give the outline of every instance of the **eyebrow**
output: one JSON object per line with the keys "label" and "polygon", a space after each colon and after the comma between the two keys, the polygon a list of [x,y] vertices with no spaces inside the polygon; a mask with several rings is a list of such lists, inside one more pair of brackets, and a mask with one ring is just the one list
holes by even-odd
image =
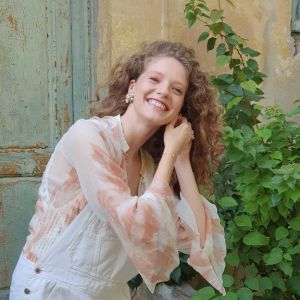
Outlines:
{"label": "eyebrow", "polygon": [[[149,73],[158,74],[156,75],[164,76],[164,74],[158,71],[154,71],[148,70]],[[182,82],[178,81],[174,81],[174,83],[182,85],[183,88],[187,88],[186,84]]]}

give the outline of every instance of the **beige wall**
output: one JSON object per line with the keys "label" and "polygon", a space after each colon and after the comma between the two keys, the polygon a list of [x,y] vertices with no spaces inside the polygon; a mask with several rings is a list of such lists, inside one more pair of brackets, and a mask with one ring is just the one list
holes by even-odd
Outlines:
{"label": "beige wall", "polygon": [[[112,64],[122,55],[128,55],[135,51],[143,41],[153,41],[159,39],[167,39],[173,41],[180,41],[196,50],[197,56],[203,69],[211,73],[218,72],[214,65],[214,52],[206,53],[205,44],[197,44],[196,40],[200,32],[206,29],[203,25],[199,24],[188,30],[184,15],[184,6],[187,1],[181,0],[99,0],[99,31],[98,82],[104,87]],[[248,39],[248,46],[258,50],[263,54],[259,59],[261,70],[268,75],[263,87],[266,97],[264,104],[279,104],[287,109],[291,108],[293,100],[300,97],[300,54],[294,55],[294,41],[290,34],[291,0],[232,0],[236,7],[232,7],[223,0],[226,20],[240,35]],[[210,8],[216,8],[218,2],[214,0],[206,0]]]}

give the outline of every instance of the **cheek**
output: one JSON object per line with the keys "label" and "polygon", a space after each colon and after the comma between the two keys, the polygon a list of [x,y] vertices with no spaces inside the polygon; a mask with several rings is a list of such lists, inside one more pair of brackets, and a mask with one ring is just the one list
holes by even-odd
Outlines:
{"label": "cheek", "polygon": [[178,107],[179,111],[181,111],[184,105],[184,98],[181,98],[178,102]]}

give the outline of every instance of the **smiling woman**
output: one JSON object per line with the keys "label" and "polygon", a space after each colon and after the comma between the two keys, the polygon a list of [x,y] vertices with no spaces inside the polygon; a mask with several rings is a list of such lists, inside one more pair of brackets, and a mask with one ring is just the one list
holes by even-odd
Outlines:
{"label": "smiling woman", "polygon": [[225,246],[224,233],[215,207],[198,193],[198,184],[211,188],[211,167],[218,166],[218,159],[223,149],[220,143],[221,131],[220,117],[222,112],[214,96],[206,75],[200,71],[192,50],[187,49],[182,44],[161,41],[147,45],[125,62],[117,65],[112,74],[108,97],[100,103],[95,116],[88,120],[79,120],[71,127],[58,144],[45,170],[34,215],[29,226],[30,232],[12,278],[10,300],[23,299],[25,293],[29,299],[69,300],[74,299],[108,299],[121,300],[130,299],[130,293],[126,282],[139,272],[152,293],[158,282],[167,281],[172,270],[179,264],[178,250],[190,255],[188,262],[213,286],[221,292],[225,293],[222,283],[222,273],[224,269]]}

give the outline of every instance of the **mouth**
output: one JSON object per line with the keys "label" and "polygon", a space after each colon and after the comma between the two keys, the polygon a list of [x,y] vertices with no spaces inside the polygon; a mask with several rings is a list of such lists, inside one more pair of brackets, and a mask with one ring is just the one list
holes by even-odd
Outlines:
{"label": "mouth", "polygon": [[162,111],[168,111],[168,107],[162,102],[158,100],[153,98],[149,98],[148,100],[147,98],[147,103],[153,106],[157,109],[161,110]]}

